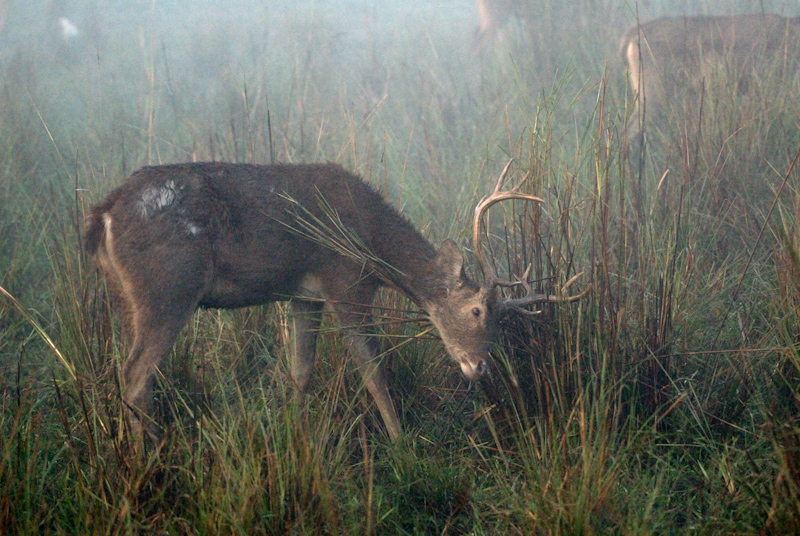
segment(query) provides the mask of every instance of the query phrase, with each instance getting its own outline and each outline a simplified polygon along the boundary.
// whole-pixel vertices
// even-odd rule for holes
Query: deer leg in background
[[[291,373],[299,391],[303,392],[307,390],[313,370],[317,337],[324,303],[320,301],[311,301],[300,299],[290,301],[288,322],[289,328],[289,336],[288,347],[291,366]]]

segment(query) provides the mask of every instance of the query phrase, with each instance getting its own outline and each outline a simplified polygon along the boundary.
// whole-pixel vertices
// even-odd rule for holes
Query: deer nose
[[[476,363],[466,358],[463,358],[460,363],[462,373],[468,380],[477,380],[484,376],[488,369],[488,365],[484,359],[479,359]]]

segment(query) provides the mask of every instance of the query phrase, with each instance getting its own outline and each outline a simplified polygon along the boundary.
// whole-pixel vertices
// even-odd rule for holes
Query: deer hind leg
[[[98,252],[98,262],[111,284],[116,301],[120,305],[124,340],[130,349],[122,371],[122,394],[126,417],[133,431],[138,434],[143,431],[142,422],[151,412],[156,369],[163,363],[180,331],[195,310],[204,292],[212,282],[212,273],[206,255],[195,243],[180,237],[152,242],[152,247],[143,252],[131,242],[132,232],[124,232],[117,236],[114,220],[111,214],[107,213],[102,216],[105,229],[103,241]]]
[[[288,351],[291,365],[291,373],[298,389],[303,393],[307,390],[313,370],[317,337],[324,303],[319,301],[313,301],[298,299],[290,302],[288,323],[289,331]]]
[[[156,369],[161,366],[168,355],[180,331],[188,321],[194,309],[193,307],[183,307],[180,312],[167,315],[141,314],[135,315],[132,323],[133,337],[133,344],[122,370],[123,398],[127,420],[133,432],[138,435],[146,429],[154,431],[156,427],[147,425],[152,413],[152,404]]]
[[[127,419],[133,432],[139,435],[143,430],[143,423],[150,421],[156,369],[162,365],[169,353],[180,331],[188,322],[196,308],[203,290],[205,278],[191,278],[185,274],[202,273],[199,267],[190,266],[184,270],[168,270],[163,277],[141,277],[128,280],[140,283],[127,285],[129,291],[125,295],[126,309],[129,313],[123,327],[126,331],[125,338],[130,341],[131,347],[122,369],[122,394]],[[155,426],[147,426],[149,432],[155,432]],[[142,288],[142,281],[147,281],[146,288]]]

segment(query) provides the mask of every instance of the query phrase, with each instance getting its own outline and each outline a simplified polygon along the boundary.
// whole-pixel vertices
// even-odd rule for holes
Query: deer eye
[[[473,316],[478,317],[480,317],[481,313],[481,311],[478,307],[474,307],[471,312],[472,312]]]

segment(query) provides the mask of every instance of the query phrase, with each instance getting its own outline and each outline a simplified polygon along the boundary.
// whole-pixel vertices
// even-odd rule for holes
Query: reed
[[[258,9],[223,33],[207,27],[183,48],[160,29],[156,11],[147,13],[135,40],[121,37],[62,61],[51,51],[31,48],[0,57],[0,425],[0,532],[11,534],[468,534],[795,533],[800,525],[798,304],[800,241],[797,178],[797,81],[761,80],[758,93],[710,93],[699,112],[654,125],[642,150],[624,127],[633,110],[616,57],[617,36],[632,23],[631,12],[587,0],[585,25],[597,29],[576,42],[573,31],[533,22],[533,38],[519,34],[471,54],[472,17],[459,14],[448,27],[414,25],[420,14],[398,7],[391,18],[372,11],[279,10],[280,19]],[[181,334],[159,375],[154,407],[165,432],[160,442],[137,449],[121,427],[119,332],[103,286],[80,247],[84,212],[132,171],[145,164],[211,159],[250,162],[336,161],[372,182],[436,244],[449,237],[467,250],[473,208],[512,156],[510,182],[545,200],[540,208],[513,202],[491,212],[485,237],[500,277],[526,277],[537,291],[555,293],[578,272],[594,291],[578,304],[545,304],[537,317],[507,321],[493,355],[490,379],[468,385],[408,301],[392,290],[382,291],[375,313],[392,395],[406,433],[400,443],[390,443],[333,322],[323,321],[311,394],[303,404],[294,394],[284,353],[284,310],[279,306],[233,311],[199,311]],[[444,6],[424,12],[432,20],[447,19]],[[341,31],[354,18],[361,22],[358,32]],[[481,278],[474,256],[467,255],[472,275]],[[549,50],[552,43],[571,43],[573,50]],[[703,1],[697,10],[720,7]]]

